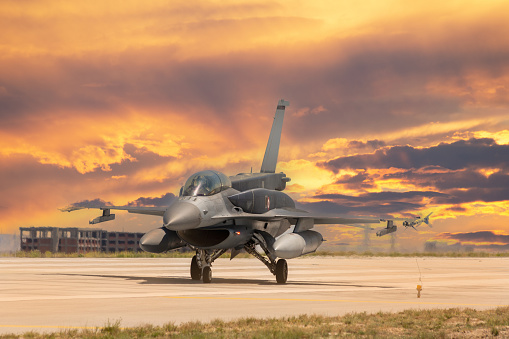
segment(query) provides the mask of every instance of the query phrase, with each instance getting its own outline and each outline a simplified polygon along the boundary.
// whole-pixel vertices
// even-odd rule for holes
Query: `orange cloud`
[[[5,2],[0,10],[0,19],[4,24],[0,39],[0,164],[0,210],[0,222],[13,228],[25,224],[82,224],[86,214],[77,217],[63,216],[55,209],[73,201],[99,198],[123,204],[143,196],[157,196],[176,191],[190,173],[210,167],[231,174],[259,169],[276,101],[282,97],[292,101],[285,121],[278,169],[293,179],[289,187],[302,203],[324,203],[317,195],[351,195],[357,209],[376,207],[363,205],[362,198],[400,192],[401,205],[380,201],[380,211],[407,214],[430,208],[437,210],[437,219],[452,221],[463,215],[473,218],[480,212],[489,217],[507,216],[508,206],[503,195],[496,196],[488,189],[502,185],[507,171],[500,166],[481,164],[472,172],[465,169],[416,168],[412,173],[392,165],[362,169],[338,169],[334,174],[316,163],[346,156],[371,155],[375,150],[407,145],[417,150],[472,138],[492,138],[499,146],[508,144],[507,119],[509,41],[505,33],[509,27],[505,15],[509,7],[505,1],[470,1],[460,4],[435,1],[411,4],[400,0],[381,3],[279,2],[182,2],[152,1],[142,5],[116,1],[99,4],[86,2]],[[443,201],[446,189],[463,197],[458,202]],[[463,185],[470,180],[484,184],[475,191]],[[456,190],[439,186],[458,179]]]

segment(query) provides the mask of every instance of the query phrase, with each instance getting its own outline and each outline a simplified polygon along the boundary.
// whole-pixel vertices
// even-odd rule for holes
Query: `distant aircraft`
[[[243,250],[260,260],[275,275],[277,283],[286,283],[288,272],[287,259],[295,258],[316,251],[323,241],[322,234],[311,229],[318,224],[369,224],[387,221],[387,226],[376,234],[383,235],[397,231],[392,220],[384,220],[373,218],[364,218],[316,215],[295,208],[295,204],[291,197],[282,192],[290,180],[284,173],[276,173],[276,168],[285,109],[290,103],[282,99],[278,103],[261,168],[260,173],[242,173],[229,177],[217,171],[211,170],[200,171],[190,176],[180,190],[179,198],[167,207],[99,206],[104,214],[89,222],[94,224],[115,219],[115,215],[110,213],[111,210],[126,210],[131,213],[154,215],[163,217],[163,227],[149,231],[140,239],[140,246],[145,252],[160,253],[188,245],[196,254],[191,261],[190,274],[192,279],[210,283],[212,279],[212,263],[230,249],[232,259]],[[68,212],[86,207],[71,207],[61,209]]]
[[[413,219],[403,221],[403,223],[402,225],[408,228],[409,227],[416,229],[416,227],[423,223],[427,224],[430,228],[431,226],[429,222],[429,218],[433,212],[432,212],[428,214],[428,215],[421,219],[421,218],[422,217],[418,216]]]

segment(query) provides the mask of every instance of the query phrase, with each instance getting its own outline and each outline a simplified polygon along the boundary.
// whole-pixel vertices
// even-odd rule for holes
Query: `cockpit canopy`
[[[231,181],[227,176],[222,173],[215,171],[209,170],[198,172],[190,176],[187,180],[183,188],[182,192],[182,196],[210,196],[232,187]]]

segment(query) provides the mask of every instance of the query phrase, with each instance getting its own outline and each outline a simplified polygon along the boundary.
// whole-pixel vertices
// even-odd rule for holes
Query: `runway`
[[[103,326],[108,322],[120,321],[123,328],[145,324],[161,325],[169,322],[178,323],[193,321],[206,322],[217,318],[228,320],[245,317],[279,317],[306,314],[341,315],[351,312],[399,311],[406,309],[419,309],[461,307],[485,309],[509,305],[507,286],[509,279],[509,258],[390,258],[310,257],[289,260],[288,284],[276,285],[275,278],[264,265],[255,259],[218,259],[213,266],[213,279],[211,285],[189,279],[189,259],[138,258],[134,259],[88,258],[61,259],[29,258],[0,258],[0,333],[22,333],[30,330],[52,332],[67,328],[90,328]],[[417,298],[416,287],[421,276],[423,287],[421,298]]]

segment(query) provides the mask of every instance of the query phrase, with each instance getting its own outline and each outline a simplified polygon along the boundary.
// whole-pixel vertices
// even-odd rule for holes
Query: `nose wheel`
[[[207,266],[203,267],[203,269],[199,266],[197,257],[196,255],[192,257],[190,271],[192,280],[203,280],[204,283],[210,283],[212,280],[212,271],[210,266]]]
[[[212,280],[212,271],[210,266],[205,266],[202,273],[203,283],[210,283]]]
[[[192,257],[190,268],[190,272],[192,280],[201,280],[205,283],[210,283],[212,280],[212,273],[211,266],[214,261],[227,251],[226,249],[216,250],[208,250],[196,249],[196,255]]]

